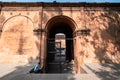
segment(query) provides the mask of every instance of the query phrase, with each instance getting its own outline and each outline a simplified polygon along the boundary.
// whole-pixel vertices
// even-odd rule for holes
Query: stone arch
[[[46,29],[47,33],[50,28],[50,26],[51,26],[58,22],[64,22],[70,25],[71,25],[71,27],[73,31],[73,32],[77,29],[77,25],[75,21],[71,18],[67,16],[61,15],[59,16],[55,16],[50,19],[47,23],[45,27],[45,31]]]
[[[2,27],[2,31],[0,43],[1,44],[0,48],[1,46],[1,50],[0,52],[5,53],[3,54],[16,55],[24,55],[28,57],[26,58],[36,58],[37,55],[38,57],[38,52],[36,46],[34,38],[33,30],[34,28],[34,24],[30,18],[26,16],[21,15],[18,15],[11,17],[7,19],[4,23]]]
[[[4,30],[4,26],[10,19],[18,17],[23,17],[29,20],[29,22],[30,20],[32,24],[34,27],[34,24],[32,20],[32,19],[27,16],[21,15],[17,15],[10,17],[6,20],[4,21],[1,29]]]
[[[47,72],[49,73],[49,65],[48,66],[49,62],[56,60],[55,59],[55,54],[51,54],[50,51],[50,50],[54,50],[54,46],[51,46],[51,44],[48,44],[52,42],[55,43],[55,34],[60,33],[61,33],[65,34],[66,38],[65,39],[65,43],[66,47],[65,52],[65,60],[71,62],[74,58],[74,50],[73,35],[74,31],[77,29],[77,25],[74,20],[67,16],[59,15],[61,16],[56,16],[51,18],[47,23],[45,27],[46,32],[47,36],[45,37],[47,37],[47,41],[46,42],[47,46],[46,51],[47,49],[46,58],[46,64],[48,67],[46,67]]]

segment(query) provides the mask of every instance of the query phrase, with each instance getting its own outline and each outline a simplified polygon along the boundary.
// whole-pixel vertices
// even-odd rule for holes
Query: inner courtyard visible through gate
[[[55,2],[51,3],[45,3],[41,2],[35,3],[27,3],[7,2],[0,2],[0,63],[4,64],[21,63],[30,63],[36,60],[40,61],[43,68],[44,73],[87,73],[80,67],[85,65],[86,64],[119,64],[120,62],[120,4],[118,3],[59,3]]]

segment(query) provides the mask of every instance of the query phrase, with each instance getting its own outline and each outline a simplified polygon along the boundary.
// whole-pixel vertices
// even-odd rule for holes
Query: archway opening
[[[47,58],[46,67],[46,72],[49,73],[67,73],[73,71],[69,69],[68,68],[67,70],[68,66],[65,67],[64,65],[67,63],[71,63],[71,62],[74,58],[74,53],[73,49],[74,51],[73,40],[73,28],[72,30],[71,25],[65,22],[62,21],[62,20],[59,22],[55,22],[54,24],[50,25],[50,28],[48,28],[48,32],[47,47],[47,55],[46,60]],[[57,43],[56,37],[57,38],[60,38]],[[72,65],[67,64],[70,66]],[[55,57],[58,56],[60,57]],[[63,39],[63,43],[62,41]],[[65,70],[67,71],[64,71]]]
[[[55,48],[56,52],[55,55],[55,59],[58,60],[61,58],[63,58],[60,60],[65,61],[66,61],[66,35],[63,33],[59,33],[55,34]]]

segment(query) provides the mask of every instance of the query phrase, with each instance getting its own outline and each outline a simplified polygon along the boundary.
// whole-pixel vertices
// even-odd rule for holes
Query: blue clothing
[[[41,64],[37,64],[28,72],[31,73],[43,73],[42,68],[43,67],[39,65]]]
[[[36,66],[35,64],[34,71],[35,72],[37,72],[43,69],[42,68],[41,66],[37,64]]]

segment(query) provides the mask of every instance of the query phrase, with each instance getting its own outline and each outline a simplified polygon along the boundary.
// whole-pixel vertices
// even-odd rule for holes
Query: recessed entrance
[[[53,21],[51,26],[51,23],[49,27],[51,28],[48,28],[48,32],[47,45],[47,50],[46,65],[46,73],[72,73],[73,69],[74,64],[73,66],[72,61],[73,59],[74,61],[74,53],[73,38],[73,30],[70,24],[67,24],[72,22],[68,21],[70,22],[64,22],[64,18],[60,18],[59,21],[54,22],[53,24]]]

